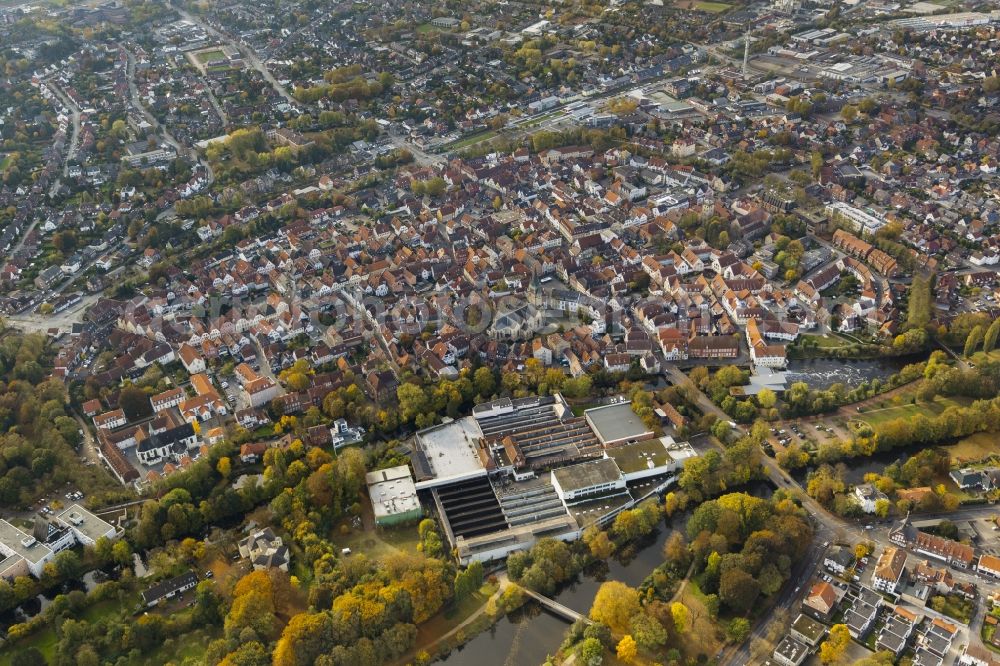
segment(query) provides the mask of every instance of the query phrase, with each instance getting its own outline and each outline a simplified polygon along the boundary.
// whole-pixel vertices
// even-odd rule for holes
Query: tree
[[[273,598],[273,586],[266,571],[254,571],[241,578],[233,591],[233,601],[225,620],[225,631],[227,636],[238,637],[244,629],[251,628],[257,636],[264,638],[271,637],[276,626],[275,608]]]
[[[121,566],[127,566],[131,564],[133,560],[133,555],[131,547],[127,541],[123,539],[120,539],[115,542],[112,548],[112,557],[115,563]]]
[[[732,568],[723,572],[720,579],[719,594],[721,601],[738,613],[745,613],[752,607],[760,592],[760,583],[752,576],[742,569]]]
[[[616,652],[617,658],[621,661],[627,663],[632,663],[635,659],[637,655],[637,645],[635,640],[629,635],[625,635],[619,642],[617,645]]]
[[[995,349],[998,337],[1000,334],[1000,319],[995,319],[990,325],[985,334],[983,344],[983,351],[987,354]]]
[[[585,666],[599,666],[603,663],[604,647],[598,639],[594,638],[586,638],[577,646],[577,655],[581,663]]]
[[[732,643],[739,644],[746,640],[750,633],[750,622],[746,618],[738,617],[730,621],[726,628],[726,636],[728,641]]]
[[[485,399],[489,399],[496,391],[496,383],[493,371],[486,367],[480,367],[475,372],[473,376],[473,385],[478,395]]]
[[[677,602],[673,602],[670,607],[671,614],[677,634],[685,634],[691,629],[691,615],[689,610],[683,603]]]
[[[886,498],[881,498],[876,500],[875,505],[875,513],[878,517],[883,518],[887,517],[889,513],[890,507],[890,501]]]
[[[317,658],[332,648],[333,621],[328,613],[299,613],[291,618],[275,648],[273,658],[273,666],[307,666],[314,663]]]
[[[143,390],[133,385],[127,385],[120,391],[118,402],[120,408],[124,411],[126,416],[130,421],[140,419],[148,416],[152,414],[152,409],[149,397]]]
[[[815,151],[811,153],[810,159],[812,174],[814,179],[818,179],[824,164],[824,159],[822,153]]]
[[[971,331],[966,339],[964,350],[964,356],[967,358],[972,356],[978,349],[981,344],[984,340],[984,329],[982,325],[976,325]]]
[[[589,615],[593,620],[607,625],[613,632],[621,634],[627,633],[630,625],[630,620],[642,610],[640,605],[638,591],[618,581],[609,581],[602,584],[596,595]]]
[[[665,645],[668,639],[668,633],[662,624],[655,618],[644,612],[640,613],[633,617],[630,623],[630,633],[639,645],[648,650],[655,650]]]
[[[606,532],[595,525],[587,529],[583,535],[583,539],[589,548],[593,556],[604,561],[614,555],[615,546]]]
[[[216,468],[218,472],[224,479],[228,479],[231,473],[231,462],[229,457],[224,456],[219,459],[217,463]]]
[[[820,646],[819,655],[820,661],[824,664],[836,664],[841,662],[851,641],[851,637],[847,626],[843,624],[834,624],[830,630],[827,639]]]
[[[763,388],[757,393],[757,401],[759,406],[764,409],[770,409],[775,406],[777,398],[775,393],[771,389]]]

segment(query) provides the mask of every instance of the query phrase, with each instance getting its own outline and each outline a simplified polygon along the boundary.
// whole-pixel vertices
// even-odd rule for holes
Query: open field
[[[497,132],[493,130],[486,130],[486,131],[473,134],[445,145],[441,148],[445,150],[459,150],[475,144],[495,138],[497,136]]]
[[[704,1],[699,1],[695,3],[695,9],[711,13],[721,13],[731,9],[732,5],[720,2]]]
[[[990,455],[1000,453],[1000,447],[997,446],[996,435],[992,433],[977,433],[961,440],[955,444],[944,447],[950,454],[955,464],[959,464],[980,460]]]
[[[0,656],[0,666],[17,666],[20,660],[21,653],[31,648],[38,650],[48,663],[54,662],[58,638],[53,628],[49,627],[16,642],[12,650],[5,650]]]
[[[169,639],[162,645],[151,653],[140,656],[134,661],[126,662],[136,666],[150,664],[179,664],[190,658],[195,659],[202,657],[211,641],[220,637],[219,632],[203,629],[186,634],[176,641]]]
[[[836,349],[844,347],[848,345],[848,341],[834,335],[815,335],[805,334],[800,336],[801,342],[808,342],[815,345],[820,349]]]
[[[220,49],[214,49],[212,50],[196,52],[194,56],[197,61],[203,64],[215,60],[221,60],[226,59],[226,54]]]
[[[362,553],[371,559],[378,559],[400,553],[415,554],[419,538],[416,524],[397,528],[355,531],[345,537],[334,535],[333,539],[341,547],[351,548],[352,553]]]
[[[950,406],[965,406],[971,404],[971,400],[962,398],[949,398],[937,397],[934,401],[890,405],[879,407],[859,413],[855,420],[864,422],[873,427],[900,418],[911,418],[919,414],[931,417],[938,415]]]
[[[691,628],[684,636],[682,652],[687,655],[696,655],[700,654],[715,655],[723,645],[718,634],[718,628],[710,618],[705,602],[706,597],[695,581],[690,581],[685,587],[680,597],[679,601],[689,608],[694,619]]]

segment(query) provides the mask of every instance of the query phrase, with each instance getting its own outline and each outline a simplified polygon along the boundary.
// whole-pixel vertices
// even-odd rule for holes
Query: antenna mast
[[[745,81],[748,77],[748,64],[749,58],[750,36],[750,26],[748,22],[745,37],[745,44],[743,62],[742,75]]]

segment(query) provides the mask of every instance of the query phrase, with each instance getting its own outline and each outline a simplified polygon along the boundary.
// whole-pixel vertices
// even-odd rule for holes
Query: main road
[[[795,495],[812,518],[815,528],[815,533],[806,555],[799,561],[775,602],[775,607],[788,607],[794,605],[799,597],[806,593],[802,589],[804,580],[808,580],[808,572],[815,570],[822,560],[823,554],[829,542],[850,537],[858,541],[866,538],[864,531],[858,526],[830,513],[821,505],[806,494],[796,481],[780,468],[774,460],[761,452],[761,463],[767,477],[777,488],[785,490]],[[705,414],[712,414],[721,420],[730,422],[731,418],[705,395],[688,377],[673,364],[668,364],[666,368],[667,377],[674,385],[686,387],[688,395]],[[742,643],[725,649],[718,655],[718,663],[727,666],[743,666],[752,662],[750,647],[754,639],[764,637],[769,620],[769,614],[763,614],[754,625],[750,638]],[[747,432],[738,426],[734,429],[742,436]]]
[[[805,588],[811,572],[818,568],[828,544],[837,541],[869,542],[883,548],[896,545],[889,539],[889,527],[884,524],[863,526],[846,520],[832,513],[808,495],[796,481],[777,465],[776,461],[762,453],[761,460],[763,468],[769,479],[776,487],[794,494],[812,518],[815,526],[815,534],[806,555],[795,568],[772,607],[781,608],[792,607],[808,592]],[[724,666],[742,666],[752,662],[750,647],[754,639],[764,637],[770,615],[765,613],[754,625],[750,638],[739,645],[724,649],[718,656],[718,663]],[[728,422],[730,418],[674,365],[666,365],[667,378],[675,385],[686,387],[689,396],[703,412]],[[954,511],[931,514],[923,514],[920,518],[945,518],[971,520],[992,518],[998,513],[994,506],[975,505],[958,508]],[[973,572],[950,568],[949,572],[958,581],[979,584],[983,581]],[[977,611],[972,624],[973,630],[982,619]],[[978,633],[970,631],[970,640],[978,640]],[[738,426],[735,430],[742,435],[746,432]],[[910,551],[916,557],[926,557]]]
[[[298,108],[300,104],[272,74],[252,50],[236,40],[213,27],[207,22],[176,5],[170,4],[169,6],[187,21],[197,25],[221,41],[237,49],[244,59],[271,85],[274,90],[290,104]]]

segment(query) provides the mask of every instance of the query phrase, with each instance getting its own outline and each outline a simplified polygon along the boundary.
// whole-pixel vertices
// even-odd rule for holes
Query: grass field
[[[128,664],[136,666],[151,664],[181,664],[187,659],[197,659],[202,657],[210,642],[221,636],[217,630],[200,629],[193,632],[185,634],[174,640],[169,639],[160,647],[148,654],[139,656],[136,660],[128,661]]]
[[[716,624],[711,620],[705,604],[706,596],[700,589],[696,582],[692,580],[685,587],[679,600],[690,609],[692,618],[694,618],[691,628],[684,636],[682,651],[687,656],[702,654],[715,655],[722,645]]]
[[[955,463],[960,465],[966,462],[978,461],[991,455],[1000,453],[1000,449],[997,445],[995,433],[979,433],[965,438],[953,445],[944,447],[949,453]]]
[[[929,417],[935,416],[952,406],[966,406],[971,403],[970,399],[937,397],[933,402],[919,402],[915,404],[908,403],[891,406],[879,407],[862,412],[857,416],[856,420],[864,422],[874,427],[886,422],[900,418],[911,418],[919,414],[923,414]]]
[[[53,628],[50,627],[16,642],[10,649],[4,649],[0,654],[0,666],[17,666],[21,662],[20,654],[31,648],[37,649],[49,664],[54,661],[58,639]]]
[[[834,349],[846,346],[846,341],[840,337],[828,335],[819,335],[802,335],[803,340],[808,340],[813,343],[815,343],[817,347],[825,349]]]
[[[415,554],[419,538],[416,525],[371,531],[354,531],[345,538],[337,535],[333,536],[334,540],[343,547],[349,547],[353,553],[362,553],[373,560],[392,555],[399,552]]]
[[[699,1],[695,3],[695,8],[699,10],[711,13],[722,13],[732,8],[732,5],[720,2],[704,1]]]
[[[459,150],[481,142],[489,140],[497,136],[497,132],[493,130],[476,133],[442,146],[444,150]]]
[[[439,32],[442,30],[429,22],[421,25],[416,28],[416,32],[419,34],[426,34]]]
[[[220,49],[212,49],[214,50],[199,52],[194,55],[195,59],[202,64],[215,60],[221,60],[226,59],[225,53]]]

